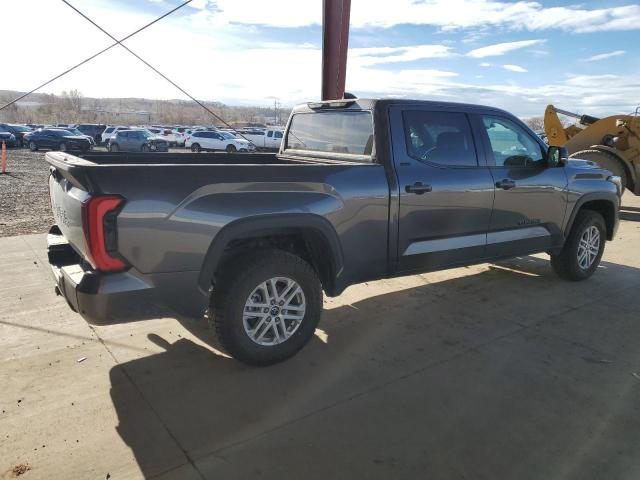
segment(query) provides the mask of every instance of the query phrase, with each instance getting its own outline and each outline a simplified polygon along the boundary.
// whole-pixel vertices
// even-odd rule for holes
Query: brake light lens
[[[86,243],[86,254],[90,263],[95,269],[106,272],[123,271],[127,265],[119,258],[113,255],[116,251],[117,243],[115,224],[115,218],[125,199],[119,196],[106,195],[91,197],[82,204],[83,229]]]

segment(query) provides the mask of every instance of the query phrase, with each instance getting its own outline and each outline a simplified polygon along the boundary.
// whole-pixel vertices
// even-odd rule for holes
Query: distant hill
[[[35,93],[0,112],[0,121],[10,122],[51,124],[60,123],[98,123],[136,125],[141,124],[192,125],[221,123],[198,105],[189,100],[157,100],[141,98],[100,98],[84,97],[78,90],[62,91],[59,95],[42,93]],[[284,124],[290,113],[290,109],[268,107],[230,106],[219,102],[201,101],[210,109],[229,124],[261,123],[266,124]],[[20,96],[24,92],[0,90],[0,106]]]

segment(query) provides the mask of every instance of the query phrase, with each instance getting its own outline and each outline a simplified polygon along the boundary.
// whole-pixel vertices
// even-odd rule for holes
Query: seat
[[[464,135],[462,132],[443,132],[438,135],[435,148],[429,156],[429,160],[443,165],[452,164],[461,164],[457,159],[464,156],[468,153]]]

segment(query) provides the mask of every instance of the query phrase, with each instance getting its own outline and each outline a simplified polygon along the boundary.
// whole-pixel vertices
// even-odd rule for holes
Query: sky
[[[359,97],[398,97],[475,103],[501,107],[522,117],[541,116],[548,102],[571,111],[600,115],[632,112],[640,103],[640,3],[634,0],[536,1],[474,0],[352,0],[346,89]],[[276,96],[285,107],[319,99],[321,83],[322,0],[196,0],[124,43],[199,99],[217,101],[233,105],[270,105]],[[3,15],[0,41],[14,56],[4,57],[0,73],[0,89],[27,91],[114,42],[60,0],[1,0]],[[159,99],[181,99],[186,97],[121,48],[117,46],[43,89],[51,94],[74,88],[91,97],[141,97]],[[183,2],[179,0],[68,0],[119,39]]]

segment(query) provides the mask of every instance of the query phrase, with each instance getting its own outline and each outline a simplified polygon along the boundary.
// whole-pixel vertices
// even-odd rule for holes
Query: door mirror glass
[[[563,166],[567,163],[568,157],[568,152],[566,148],[562,147],[554,146],[550,146],[547,151],[547,162],[548,166],[552,168],[556,167]]]

